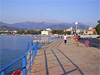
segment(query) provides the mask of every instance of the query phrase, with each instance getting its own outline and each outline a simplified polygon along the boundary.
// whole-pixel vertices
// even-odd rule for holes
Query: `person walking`
[[[68,38],[67,34],[65,35],[64,36],[64,42],[66,45],[67,40],[67,36]]]
[[[76,46],[78,46],[78,40],[79,38],[77,34],[76,34],[75,38],[74,36]]]

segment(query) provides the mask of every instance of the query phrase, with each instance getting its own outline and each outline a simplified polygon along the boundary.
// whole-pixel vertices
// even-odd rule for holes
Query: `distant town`
[[[95,29],[91,27],[90,26],[88,30],[83,29],[79,29],[75,30],[71,27],[68,29],[64,29],[64,32],[63,30],[59,30],[55,29],[56,30],[50,30],[52,29],[48,28],[44,30],[29,30],[23,31],[25,30],[14,31],[10,31],[8,30],[4,31],[0,31],[0,34],[31,34],[36,35],[40,34],[43,35],[47,35],[60,34],[68,34],[69,35],[77,33],[84,35],[82,34],[87,35],[97,35],[97,33]]]
[[[43,29],[42,28],[39,30],[40,29],[36,30],[30,29],[28,30],[20,28],[12,27],[1,24],[0,25],[0,35],[9,34],[18,34],[16,35],[20,34],[24,34],[23,35],[27,34],[36,35],[58,35],[65,34],[72,35],[78,33],[76,34],[87,35],[100,35],[100,20],[97,22],[99,23],[96,27],[92,28],[94,27],[88,27],[88,29],[81,29],[81,27],[77,27],[77,26],[78,25],[76,21],[76,30],[74,26],[74,29],[73,27],[69,27],[69,28],[63,30],[59,29],[53,29],[49,28]]]

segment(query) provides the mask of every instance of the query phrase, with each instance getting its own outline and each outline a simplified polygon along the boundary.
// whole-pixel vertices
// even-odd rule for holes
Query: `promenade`
[[[96,48],[92,47],[88,47],[84,46],[80,43],[78,47],[74,45],[76,44],[75,43],[73,39],[68,39],[67,43],[65,44],[64,45],[63,39],[59,39],[61,40],[58,40],[54,42],[49,44],[42,48],[38,50],[36,58],[34,62],[34,65],[32,67],[31,74],[28,71],[27,75],[96,75],[100,75],[100,58],[99,60],[100,56],[100,50]]]

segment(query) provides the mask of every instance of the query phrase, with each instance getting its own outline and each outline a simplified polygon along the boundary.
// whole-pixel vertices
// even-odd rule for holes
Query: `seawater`
[[[0,68],[1,68],[10,63],[19,57],[23,55],[24,55],[24,54],[26,51],[27,46],[28,42],[32,41],[36,38],[33,37],[25,36],[0,36]],[[7,69],[5,72],[5,75],[11,75],[12,72],[21,68],[22,66],[22,60],[21,60],[15,64]],[[40,39],[48,39],[48,37],[43,37]],[[40,37],[37,37],[38,40]]]

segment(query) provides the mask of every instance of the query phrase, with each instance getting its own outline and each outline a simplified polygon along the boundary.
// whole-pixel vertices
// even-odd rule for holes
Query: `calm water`
[[[29,41],[33,41],[34,39],[34,37],[20,36],[0,36],[0,68],[8,64],[19,57],[23,55],[24,55],[24,54],[26,50],[27,45]],[[17,70],[15,69],[20,69],[22,66],[22,60],[20,60],[20,61],[15,64],[15,65],[11,67],[6,70],[6,75],[11,75],[11,73],[15,70],[13,69]],[[49,39],[46,37],[42,38],[40,39]],[[37,39],[39,38],[38,36]]]

